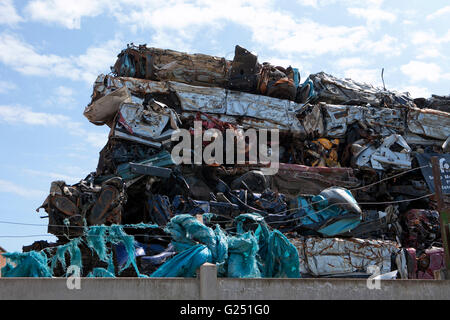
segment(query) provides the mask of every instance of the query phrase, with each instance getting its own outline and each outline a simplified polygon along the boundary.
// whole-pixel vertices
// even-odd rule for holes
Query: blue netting
[[[280,231],[269,229],[262,216],[254,213],[240,215],[236,219],[237,235],[231,236],[225,233],[218,225],[213,229],[206,226],[190,215],[177,215],[166,225],[166,231],[173,236],[173,244],[178,254],[158,268],[150,277],[194,277],[197,269],[205,262],[215,263],[218,268],[218,275],[222,277],[252,278],[263,277],[300,277],[298,251]],[[2,275],[6,277],[53,277],[53,271],[59,262],[65,271],[68,266],[66,261],[82,270],[82,263],[80,245],[84,244],[103,261],[107,264],[107,268],[96,268],[89,273],[88,277],[113,277],[118,275],[125,269],[132,266],[139,277],[147,277],[139,272],[136,262],[134,237],[125,233],[122,226],[118,225],[111,226],[94,226],[86,229],[85,238],[76,238],[64,245],[58,247],[52,259],[48,260],[49,249],[38,252],[33,251],[25,253],[10,253],[4,254],[8,261],[7,265],[2,269]],[[124,248],[125,262],[115,271],[112,248],[115,244]],[[156,226],[140,224],[139,228],[147,228]],[[256,228],[245,230],[249,224]]]
[[[115,276],[114,274],[107,270],[103,268],[95,268],[86,276],[89,277],[109,277],[114,278]]]
[[[70,265],[77,266],[81,273],[83,265],[82,265],[81,252],[79,248],[79,245],[81,241],[81,238],[77,238],[64,245],[59,246],[54,256],[51,261],[51,271],[56,267],[58,261],[60,262],[64,270],[66,269],[66,259],[65,257],[68,252],[70,260]]]
[[[7,253],[3,255],[7,258],[7,264],[2,270],[2,277],[52,277],[59,261],[64,271],[67,270],[66,256],[69,258],[69,265],[76,266],[81,270],[83,269],[80,245],[85,244],[91,249],[93,253],[95,252],[101,261],[107,263],[107,269],[101,268],[94,269],[89,275],[95,277],[104,277],[117,276],[125,269],[132,265],[136,273],[140,277],[148,277],[139,272],[136,262],[135,255],[135,242],[134,237],[125,233],[122,227],[151,228],[156,228],[159,226],[153,225],[138,224],[138,225],[130,225],[94,226],[85,228],[85,239],[80,237],[73,239],[67,243],[58,247],[54,256],[49,260],[50,248],[39,252],[34,251],[23,253]],[[126,251],[128,257],[126,262],[117,270],[114,269],[112,245],[123,245]]]
[[[32,252],[21,253],[17,252],[9,253],[4,253],[3,255],[7,260],[6,264],[1,271],[2,277],[52,277],[52,273],[48,266],[48,259],[45,253],[41,252],[31,251]]]
[[[195,218],[187,214],[175,216],[166,226],[166,231],[172,235],[174,247],[179,253],[173,258],[158,268],[150,277],[193,277],[197,268],[206,262],[215,263],[218,267],[218,275],[225,277],[247,278],[270,277],[287,277],[300,278],[298,251],[283,234],[276,230],[270,231],[262,216],[253,213],[239,215],[236,219],[237,231],[237,236],[228,236],[218,225],[214,230],[204,225]],[[255,232],[245,231],[246,221],[257,225]]]

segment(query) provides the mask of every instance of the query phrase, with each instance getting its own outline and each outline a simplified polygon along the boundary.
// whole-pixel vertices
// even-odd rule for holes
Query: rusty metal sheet
[[[372,265],[379,266],[381,274],[388,273],[392,269],[396,269],[398,265],[392,265],[391,256],[404,256],[404,253],[397,242],[382,240],[370,240],[353,238],[351,239],[329,238],[318,238],[312,237],[301,239],[291,239],[291,241],[298,250],[300,259],[300,272],[303,274],[309,274],[315,276],[336,276],[344,274],[348,274],[367,273],[367,268]]]
[[[190,54],[166,49],[154,48],[152,47],[141,50],[144,54],[150,54],[154,67],[154,73],[155,79],[162,81],[174,81],[203,86],[220,87],[225,87],[228,82],[228,72],[231,62],[224,58],[202,54]]]
[[[101,74],[97,78],[94,84],[93,93],[93,100],[98,97],[101,97],[110,93],[113,91],[123,87],[127,87],[131,94],[136,96],[142,96],[149,93],[169,93],[168,83],[127,77],[114,77],[109,75],[105,75]]]
[[[407,119],[407,123],[408,127],[411,132],[416,134],[433,138],[441,140],[446,140],[450,135],[450,114],[446,112],[435,110],[429,109],[425,109],[411,108],[408,113]]]
[[[338,168],[312,167],[301,165],[280,163],[278,173],[272,177],[271,186],[272,190],[287,194],[293,196],[298,196],[302,194],[318,194],[324,189],[334,186],[349,188],[357,187],[359,183],[353,173],[353,168]]]

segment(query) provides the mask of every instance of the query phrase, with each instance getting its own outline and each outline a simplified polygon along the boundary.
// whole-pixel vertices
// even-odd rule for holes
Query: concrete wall
[[[185,299],[189,300],[206,299],[242,300],[301,299],[313,300],[318,299],[412,299],[422,300],[427,299],[443,299],[450,300],[450,280],[389,280],[381,281],[380,288],[371,290],[367,288],[367,281],[359,279],[243,279],[217,278],[215,265],[203,265],[198,278],[154,278],[150,279],[126,278],[84,278],[80,279],[81,289],[68,289],[66,282],[74,279],[56,278],[51,279],[39,278],[0,278],[0,300],[7,299],[131,299],[136,300],[145,299],[178,300]]]

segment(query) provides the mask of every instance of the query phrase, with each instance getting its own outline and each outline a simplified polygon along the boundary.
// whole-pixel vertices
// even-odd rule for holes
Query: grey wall
[[[195,300],[200,299],[266,300],[275,299],[354,299],[445,299],[450,300],[450,280],[389,280],[381,281],[379,289],[368,290],[366,280],[356,279],[239,279],[221,278],[217,279],[215,266],[208,264],[201,267],[199,278],[154,278],[150,279],[126,278],[84,278],[80,279],[81,289],[68,290],[66,278],[0,278],[0,300],[7,299],[149,299],[160,299],[164,300],[177,299]]]

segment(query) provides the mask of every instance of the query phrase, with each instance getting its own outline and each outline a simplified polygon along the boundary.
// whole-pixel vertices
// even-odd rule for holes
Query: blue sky
[[[450,6],[447,0],[424,1],[408,0],[385,1],[381,0],[300,0],[294,1],[251,0],[247,1],[111,0],[36,0],[26,1],[0,0],[0,176],[0,221],[42,224],[38,226],[11,225],[0,223],[0,245],[9,251],[16,251],[36,240],[55,240],[51,237],[6,238],[2,236],[45,235],[47,219],[43,219],[34,211],[44,201],[52,180],[63,180],[72,185],[96,169],[99,152],[107,140],[108,128],[92,126],[81,114],[89,102],[93,83],[99,73],[108,73],[118,53],[130,42],[194,53],[202,53],[233,58],[234,46],[238,44],[257,54],[260,62],[267,61],[287,67],[291,65],[300,69],[302,81],[311,73],[324,71],[339,77],[350,77],[356,80],[381,85],[381,69],[385,68],[386,88],[410,92],[413,97],[450,94]]]

